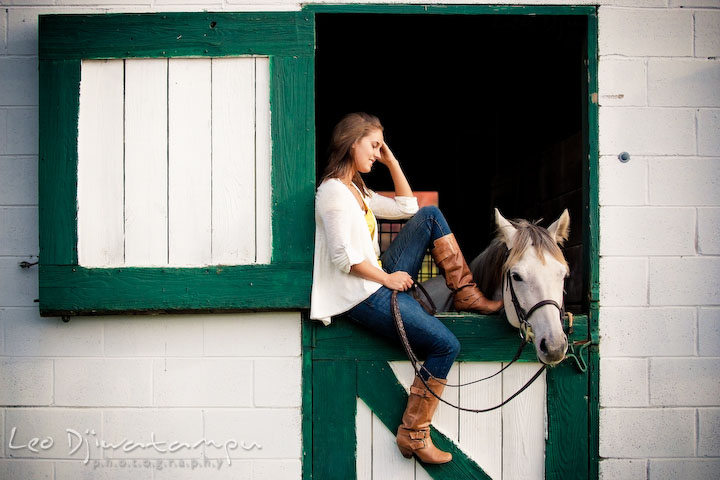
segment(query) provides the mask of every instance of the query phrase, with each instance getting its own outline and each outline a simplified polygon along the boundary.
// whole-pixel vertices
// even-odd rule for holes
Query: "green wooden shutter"
[[[40,113],[39,213],[40,217],[40,310],[43,315],[66,315],[131,312],[308,308],[312,266],[314,178],[314,28],[312,15],[300,12],[258,13],[204,13],[181,13],[82,15],[41,15],[39,29]],[[194,267],[190,268],[154,267],[86,268],[78,264],[78,125],[81,66],[83,60],[98,59],[205,57],[236,57],[250,55],[269,56],[272,154],[272,219],[271,224],[272,250],[270,264]]]

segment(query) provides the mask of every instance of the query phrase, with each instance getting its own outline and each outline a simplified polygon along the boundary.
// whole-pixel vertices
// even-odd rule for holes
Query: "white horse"
[[[495,208],[495,218],[498,234],[488,247],[471,262],[470,266],[474,279],[483,293],[495,299],[503,298],[506,315],[510,324],[517,328],[521,327],[522,320],[519,316],[524,316],[533,333],[537,357],[543,363],[551,365],[559,363],[565,356],[568,346],[568,340],[563,328],[562,314],[564,281],[569,274],[568,265],[559,247],[568,239],[570,219],[567,209],[547,229],[525,220],[508,221]],[[452,310],[451,292],[445,285],[443,277],[439,275],[423,284],[440,312]],[[513,289],[519,311],[513,301]]]

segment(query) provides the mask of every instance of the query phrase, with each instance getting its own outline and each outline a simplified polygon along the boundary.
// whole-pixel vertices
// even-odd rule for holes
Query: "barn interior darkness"
[[[585,16],[447,15],[321,14],[317,15],[316,98],[317,177],[319,182],[326,162],[327,145],[334,124],[346,113],[362,110],[379,116],[385,128],[385,139],[401,163],[414,191],[439,191],[439,202],[469,261],[485,248],[494,234],[493,207],[497,207],[507,218],[541,219],[545,227],[568,208],[571,216],[571,237],[564,250],[573,272],[566,285],[566,305],[573,311],[588,311],[583,246],[583,214],[588,196],[583,183],[583,160],[587,155],[586,111],[587,85],[587,30]],[[384,166],[377,164],[365,178],[369,187],[377,191],[392,190],[391,180]]]

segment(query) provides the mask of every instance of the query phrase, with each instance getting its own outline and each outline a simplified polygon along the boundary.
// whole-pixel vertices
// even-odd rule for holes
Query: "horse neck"
[[[502,271],[507,252],[505,244],[498,239],[494,239],[488,247],[482,252],[471,262],[470,267],[475,281],[482,292],[494,299],[502,299]]]

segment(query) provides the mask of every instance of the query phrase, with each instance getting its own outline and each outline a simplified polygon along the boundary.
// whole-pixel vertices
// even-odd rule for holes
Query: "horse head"
[[[495,208],[495,217],[498,233],[494,244],[502,243],[508,249],[502,267],[502,294],[506,315],[510,324],[519,329],[525,320],[531,329],[538,360],[546,364],[557,364],[563,359],[568,347],[568,341],[563,329],[562,309],[563,301],[564,281],[569,273],[568,265],[559,247],[568,238],[570,218],[567,208],[559,218],[546,229],[525,220],[508,221]]]

